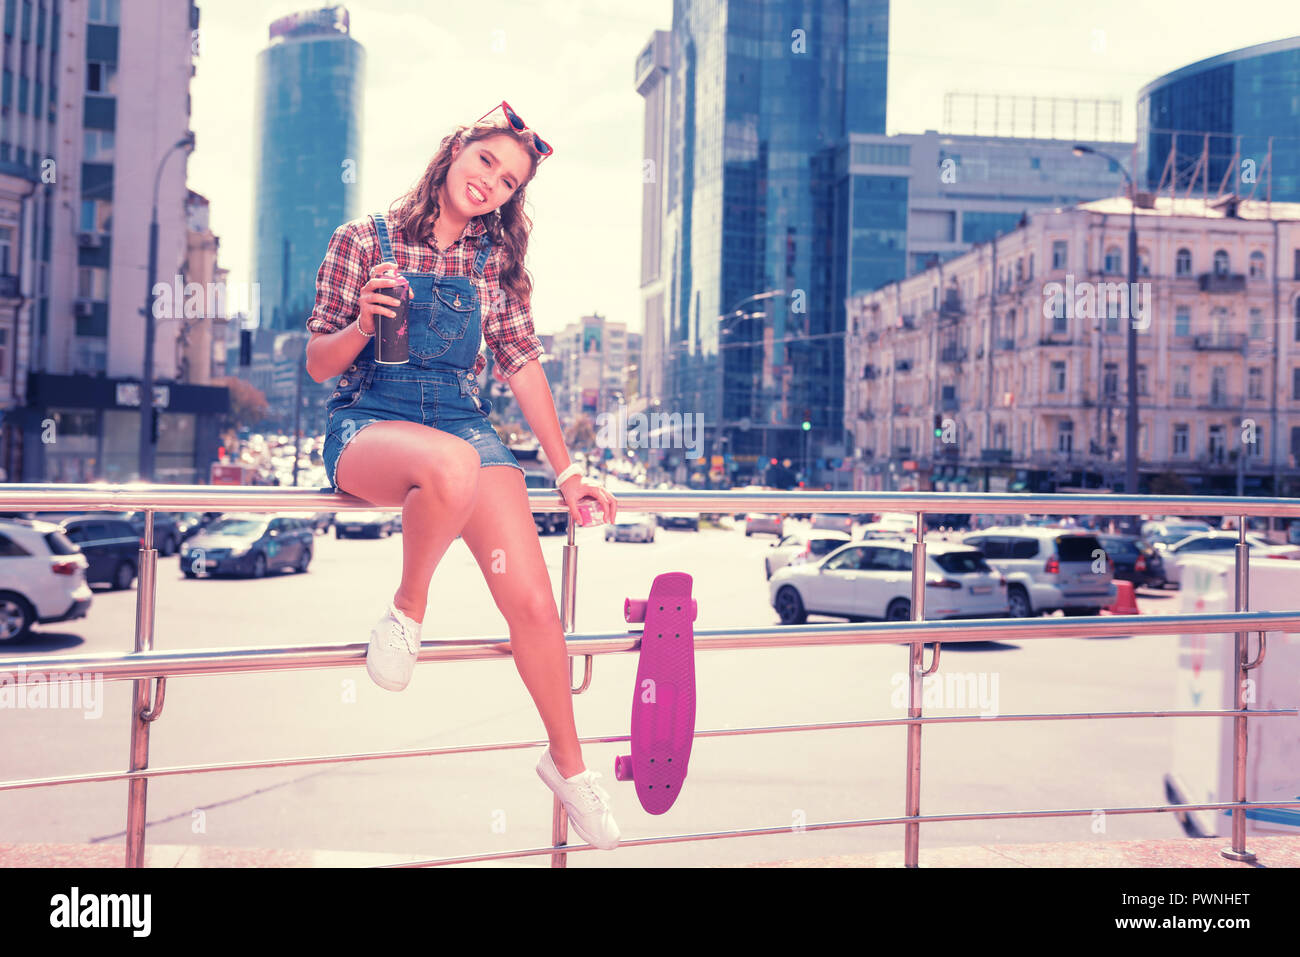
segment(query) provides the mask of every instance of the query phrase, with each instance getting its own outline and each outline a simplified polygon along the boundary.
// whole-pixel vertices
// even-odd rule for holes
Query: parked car
[[[29,633],[33,624],[58,622],[85,617],[94,597],[86,578],[89,561],[54,523],[21,519],[2,519],[0,526],[0,642],[21,639]]]
[[[335,522],[337,513],[333,512],[317,512],[312,515],[309,520],[313,528],[313,532],[327,534]]]
[[[315,533],[310,519],[299,515],[271,515],[260,513],[230,513],[217,520],[182,546],[179,565],[187,579],[205,575],[250,575],[257,578],[288,568],[300,573],[307,572],[313,553]]]
[[[769,583],[770,599],[783,624],[801,624],[810,613],[855,619],[911,620],[911,546],[902,542],[880,541],[867,544],[852,541],[819,561],[788,565],[775,571]],[[955,543],[934,543],[927,548],[925,619],[930,620],[976,617],[1005,617],[1008,612],[1006,581],[975,549]]]
[[[606,524],[605,541],[629,541],[650,542],[654,541],[656,527],[652,517],[645,513],[625,512],[620,511],[612,524]]]
[[[93,513],[80,513],[54,523],[87,559],[86,579],[88,583],[108,583],[114,591],[130,588],[138,573],[139,551],[143,544],[143,539],[133,526],[122,519],[106,517]],[[103,513],[110,516],[123,513]]]
[[[349,511],[335,517],[334,525],[336,539],[363,537],[385,538],[393,534],[395,525],[392,512],[382,511]]]
[[[783,517],[779,514],[750,512],[745,517],[745,533],[747,537],[757,533],[767,533],[782,537],[784,525]]]
[[[769,580],[776,570],[790,564],[819,560],[852,540],[850,534],[837,531],[811,531],[800,529],[771,544],[772,552],[764,559],[766,576]]]
[[[539,534],[552,534],[556,532],[567,532],[570,515],[566,512],[533,512],[533,518]],[[526,488],[545,490],[553,492],[558,496],[558,491],[554,484],[554,475],[541,471],[526,470],[524,475]]]
[[[168,557],[177,553],[183,540],[182,532],[173,513],[154,511],[153,516],[153,544],[160,557]],[[120,519],[130,524],[137,536],[143,538],[146,515],[144,511],[131,511],[127,512],[103,512],[97,513],[100,517]]]
[[[1120,535],[1098,534],[1097,537],[1107,555],[1114,562],[1114,579],[1132,581],[1136,587],[1164,588],[1166,584],[1164,562],[1158,550],[1136,535]]]
[[[656,519],[658,526],[666,528],[685,528],[699,532],[700,514],[676,513],[669,514],[657,514]]]
[[[846,513],[814,513],[812,518],[810,528],[816,530],[831,530],[843,532],[852,536],[854,521],[853,515]]]
[[[1239,540],[1238,532],[1211,531],[1206,533],[1193,534],[1165,547],[1163,554],[1167,582],[1175,587],[1180,585],[1182,560],[1191,555],[1211,553],[1232,553]],[[1250,558],[1270,558],[1293,559],[1300,558],[1300,546],[1272,544],[1257,534],[1248,533],[1245,537],[1248,545]]]
[[[992,528],[964,536],[963,542],[980,550],[990,565],[1007,577],[1009,613],[1013,617],[1029,617],[1060,609],[1067,615],[1099,615],[1101,609],[1113,604],[1117,589],[1113,581],[1113,565],[1095,534],[1049,527],[1009,526]]]
[[[1193,520],[1172,520],[1170,521],[1152,521],[1144,522],[1141,528],[1141,537],[1149,542],[1157,549],[1163,550],[1190,535],[1208,532],[1213,530],[1206,522]]]

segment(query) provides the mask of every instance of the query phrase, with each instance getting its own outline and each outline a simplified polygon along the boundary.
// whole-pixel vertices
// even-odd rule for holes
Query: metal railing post
[[[1246,804],[1246,768],[1248,748],[1247,718],[1243,715],[1233,717],[1234,736],[1233,745],[1233,801],[1239,804]],[[1235,612],[1248,611],[1249,599],[1249,546],[1246,540],[1246,516],[1238,516],[1239,539],[1235,549]],[[1247,704],[1245,689],[1248,667],[1248,632],[1236,632],[1234,638],[1234,710],[1245,710]],[[1239,806],[1231,810],[1232,830],[1231,846],[1221,849],[1221,855],[1230,860],[1255,863],[1256,855],[1246,849],[1246,811]],[[1261,632],[1261,653],[1263,649]]]
[[[573,633],[576,625],[576,599],[577,551],[575,522],[571,515],[567,525],[567,541],[563,547],[562,564],[561,607],[562,627],[566,636]],[[558,796],[553,794],[552,845],[558,848],[567,845],[567,814]],[[558,850],[551,855],[551,868],[567,868],[567,852]],[[572,688],[572,658],[570,658],[570,685]]]
[[[924,513],[916,514],[916,537],[912,546],[911,609],[913,621],[923,621],[925,614],[925,575],[926,555]],[[907,747],[906,816],[919,817],[921,724],[908,724]],[[909,647],[909,718],[921,718],[924,641],[914,641]],[[919,822],[913,821],[905,824],[905,867],[917,867],[919,855]]]
[[[139,552],[136,615],[135,652],[152,651],[155,613],[156,552],[153,539],[153,510],[145,509],[144,540]],[[148,768],[151,694],[152,679],[135,679],[132,683],[132,706],[129,768],[132,772]],[[144,867],[145,831],[147,807],[147,777],[128,781],[128,799],[125,844],[125,867],[136,868]]]

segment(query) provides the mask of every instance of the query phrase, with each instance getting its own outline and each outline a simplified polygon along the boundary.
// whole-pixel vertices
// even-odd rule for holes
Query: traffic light
[[[810,411],[806,407],[803,411],[802,423],[801,426],[804,431],[809,431],[811,427],[810,416]]]
[[[252,330],[240,330],[240,353],[239,366],[244,367],[251,365],[252,345]]]
[[[934,421],[933,434],[935,438],[941,438],[943,433],[941,414],[937,413],[934,416]]]

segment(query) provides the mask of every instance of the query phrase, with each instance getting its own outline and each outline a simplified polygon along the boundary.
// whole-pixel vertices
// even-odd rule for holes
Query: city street
[[[533,771],[541,749],[157,778],[149,784],[149,843],[383,851],[420,859],[548,844],[552,796]],[[420,665],[409,689],[397,695],[375,688],[362,668],[169,680],[163,716],[152,728],[151,766],[542,738],[542,724],[510,660]],[[667,815],[654,819],[640,808],[631,785],[613,780],[613,762],[627,744],[586,746],[587,765],[603,774],[624,838],[891,816],[903,813],[905,730],[901,727],[697,739],[684,795]],[[1162,774],[1171,760],[1171,724],[1157,719],[957,725],[924,730],[921,813],[1163,804]],[[159,560],[157,649],[364,641],[398,580],[402,539],[340,541],[320,535],[309,573],[261,580],[184,580],[175,557]],[[697,656],[698,730],[899,716],[892,699],[908,660],[905,647],[890,646],[710,652]],[[606,543],[601,529],[580,529],[577,631],[622,630],[622,598],[645,595],[654,574],[677,569],[694,575],[700,628],[772,624],[762,561],[774,537],[706,526],[700,531],[659,529],[653,543]],[[1051,641],[944,647],[941,672],[980,672],[996,691],[999,713],[1161,709],[1174,706],[1175,651],[1171,638]],[[102,718],[88,721],[79,710],[0,711],[4,739],[0,776],[7,779],[121,769],[128,755],[129,682],[105,682]],[[902,849],[901,825],[576,854],[569,866],[723,864]],[[0,842],[122,842],[126,784],[111,783],[0,794]],[[1181,836],[1172,815],[1113,815],[1098,834],[1090,817],[930,825],[922,828],[922,847],[996,842],[1119,840]],[[505,635],[505,625],[467,548],[457,540],[434,575],[424,639]],[[33,669],[47,656],[131,648],[136,592],[124,592],[97,591],[88,619],[63,626],[41,626],[33,637],[0,653],[27,656]],[[575,700],[580,735],[626,734],[636,656],[597,658],[591,688]],[[1176,592],[1138,596],[1145,613],[1176,611]],[[558,594],[562,534],[541,539]],[[928,713],[975,713],[968,707]]]

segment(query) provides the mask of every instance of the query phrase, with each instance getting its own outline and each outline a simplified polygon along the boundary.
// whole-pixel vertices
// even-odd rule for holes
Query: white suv
[[[0,519],[0,642],[23,638],[35,623],[50,623],[85,617],[94,595],[86,581],[87,559],[56,525],[48,522],[18,519]]]
[[[1034,526],[991,527],[963,537],[963,542],[980,550],[989,564],[1005,576],[1008,584],[1007,598],[1011,617],[1030,617],[1061,608],[1066,615],[1098,615],[1102,609],[1114,603],[1117,590],[1113,582],[1113,564],[1095,534],[1058,528]]]

